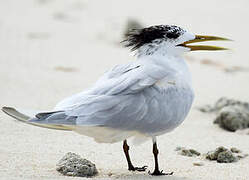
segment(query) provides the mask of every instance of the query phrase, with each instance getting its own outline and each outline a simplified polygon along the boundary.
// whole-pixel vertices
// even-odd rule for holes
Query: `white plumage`
[[[135,142],[140,142],[152,137],[153,145],[153,151],[155,162],[155,167],[154,172],[150,175],[171,175],[174,173],[164,173],[159,170],[156,137],[172,130],[181,124],[186,117],[191,107],[193,101],[194,95],[192,87],[191,76],[187,65],[182,56],[184,52],[199,50],[226,50],[226,48],[200,45],[194,46],[187,44],[198,42],[217,40],[229,40],[225,38],[213,36],[194,35],[176,26],[160,25],[132,31],[125,40],[126,46],[136,50],[137,56],[137,60],[123,65],[119,65],[108,71],[91,87],[87,90],[63,100],[56,105],[53,111],[36,113],[35,115],[28,115],[10,107],[3,107],[2,110],[11,116],[23,122],[38,126],[52,129],[67,130],[71,130],[93,138],[98,142],[107,143],[111,143],[123,141],[123,148],[128,164],[128,170],[146,171],[146,166],[140,167],[134,167],[129,156],[129,147],[126,139],[130,137],[135,137]]]
[[[124,65],[117,66],[113,69],[109,71],[91,88],[87,91],[73,96],[64,100],[56,105],[54,111],[65,111],[67,116],[77,116],[75,130],[79,133],[93,137],[99,142],[114,142],[123,140],[133,135],[142,134],[147,137],[160,135],[173,129],[179,125],[185,118],[191,106],[193,99],[193,92],[191,86],[191,81],[187,81],[190,76],[187,66],[183,59],[177,58],[171,58],[155,56],[148,58],[141,58],[137,61]],[[182,72],[178,72],[179,68]]]
[[[134,135],[137,139],[146,139],[143,137],[154,137],[170,131],[177,127],[185,118],[191,107],[193,99],[193,92],[191,82],[191,76],[185,61],[181,55],[189,49],[175,45],[194,38],[194,35],[185,32],[176,40],[155,41],[153,46],[145,45],[138,49],[138,60],[122,65],[118,65],[104,74],[92,87],[87,90],[63,100],[57,104],[52,112],[46,113],[39,113],[34,117],[30,117],[29,122],[38,125],[47,125],[51,127],[64,127],[84,135],[92,137],[98,142],[111,143],[124,140]]]

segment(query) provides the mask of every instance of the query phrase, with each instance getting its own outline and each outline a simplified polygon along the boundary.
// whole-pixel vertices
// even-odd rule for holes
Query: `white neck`
[[[142,55],[138,56],[138,60],[146,64],[151,64],[158,65],[164,67],[168,74],[167,79],[168,80],[172,80],[181,84],[182,85],[187,85],[192,86],[192,81],[191,74],[189,70],[188,66],[185,60],[182,55],[170,54],[169,55],[166,53],[160,53],[160,51],[155,51],[153,54],[149,55]]]

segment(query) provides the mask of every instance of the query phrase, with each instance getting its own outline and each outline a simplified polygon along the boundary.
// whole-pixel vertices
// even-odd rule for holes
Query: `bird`
[[[28,113],[9,106],[2,107],[2,111],[14,118],[25,123],[41,127],[59,130],[64,130],[73,131],[86,136],[94,138],[95,141],[101,143],[110,143],[123,142],[123,149],[128,165],[128,170],[133,171],[146,171],[147,166],[139,167],[133,166],[129,153],[129,146],[126,139],[133,137],[135,141],[140,142],[151,139],[153,144],[153,151],[155,167],[153,172],[149,172],[150,175],[172,175],[174,172],[166,173],[159,169],[158,155],[159,151],[157,145],[157,137],[173,130],[182,123],[190,111],[194,98],[194,91],[192,85],[192,80],[190,71],[186,61],[184,58],[184,54],[191,51],[204,50],[212,51],[217,50],[227,50],[227,48],[207,45],[191,45],[195,43],[209,41],[225,41],[230,39],[217,36],[200,35],[196,35],[176,25],[154,25],[149,27],[138,29],[133,29],[129,31],[126,37],[122,42],[125,46],[135,53],[136,59],[125,64],[117,65],[106,72],[88,89],[64,99],[57,104],[52,111],[40,111],[33,113]]]

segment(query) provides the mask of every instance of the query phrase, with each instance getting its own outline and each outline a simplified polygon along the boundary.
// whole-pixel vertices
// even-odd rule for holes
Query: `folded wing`
[[[111,70],[105,73],[103,77],[99,79],[93,87],[86,91],[68,98],[57,105],[55,110],[59,112],[38,115],[30,121],[33,123],[61,125],[84,126],[92,127],[96,126],[128,131],[135,131],[143,128],[140,120],[147,119],[153,119],[153,115],[158,112],[158,115],[160,115],[161,110],[158,104],[158,100],[155,95],[151,94],[149,95],[143,92],[148,88],[151,88],[156,82],[166,77],[167,73],[159,66],[153,65],[144,65],[137,63],[129,63],[131,64],[117,66]]]

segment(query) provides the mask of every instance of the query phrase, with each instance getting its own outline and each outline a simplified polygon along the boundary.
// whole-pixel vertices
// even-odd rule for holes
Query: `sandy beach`
[[[249,135],[240,134],[226,131],[213,124],[215,114],[205,114],[199,111],[197,107],[213,103],[223,96],[249,102],[249,61],[248,50],[249,14],[248,10],[249,2],[245,0],[229,1],[222,0],[218,1],[212,0],[203,2],[191,0],[187,1],[134,1],[130,0],[122,1],[109,0],[105,1],[89,0],[9,0],[0,2],[0,55],[0,107],[5,106],[20,107],[24,109],[50,110],[61,99],[84,90],[92,84],[108,69],[117,64],[124,63],[135,60],[128,49],[122,47],[119,43],[122,39],[124,30],[128,19],[135,19],[144,25],[167,24],[175,24],[185,28],[194,33],[199,34],[223,36],[235,40],[231,42],[219,42],[214,44],[231,48],[231,51],[209,52],[192,52],[186,55],[186,59],[192,72],[195,95],[195,100],[192,108],[187,118],[182,125],[172,132],[158,138],[160,168],[166,171],[174,171],[174,175],[166,177],[150,177],[147,172],[129,172],[122,149],[122,143],[108,144],[98,144],[90,138],[71,132],[57,131],[31,126],[18,122],[1,112],[0,113],[0,179],[6,180],[15,179],[85,179],[77,177],[67,177],[60,174],[55,170],[55,166],[61,157],[68,152],[76,153],[96,164],[99,174],[93,179],[153,179],[186,180],[249,180],[249,156],[235,163],[216,163],[197,157],[187,157],[178,155],[175,149],[178,145],[195,149],[204,154],[220,146],[240,148],[244,153],[249,153]],[[139,146],[134,146],[130,142],[130,154],[134,164],[138,166],[147,165],[152,172],[154,165],[151,140]],[[204,165],[199,167],[192,164],[197,161],[201,161]],[[236,71],[230,73],[231,69]]]

